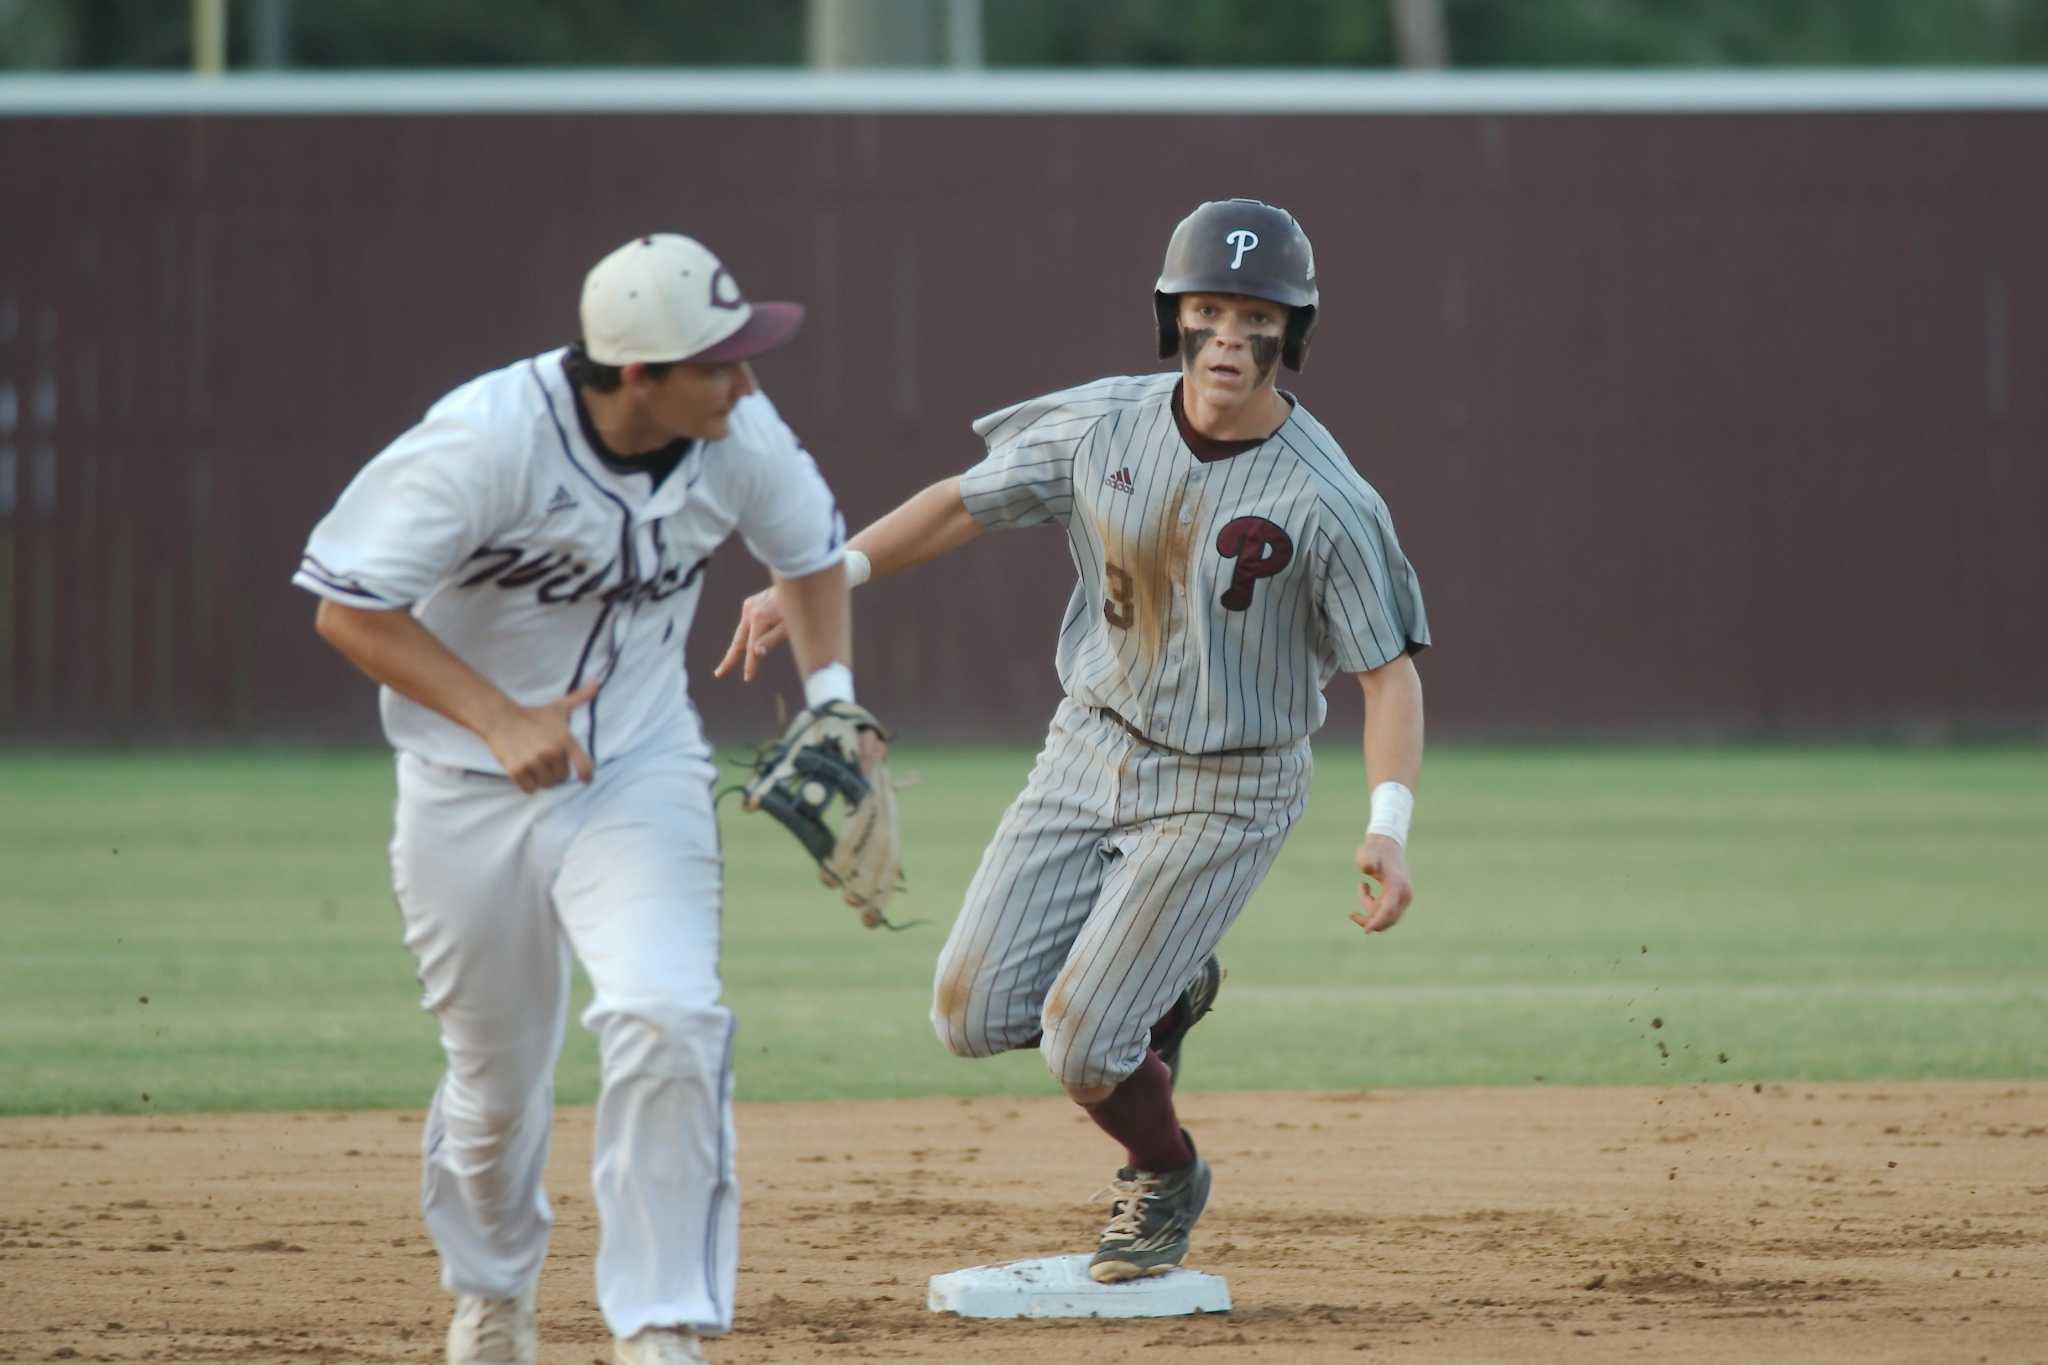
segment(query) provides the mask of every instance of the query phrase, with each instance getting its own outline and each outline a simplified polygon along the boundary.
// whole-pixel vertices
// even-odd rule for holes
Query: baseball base
[[[1085,1253],[966,1268],[930,1277],[927,1308],[970,1318],[1127,1318],[1181,1316],[1204,1312],[1225,1312],[1232,1308],[1226,1281],[1221,1277],[1182,1268],[1163,1275],[1117,1284],[1100,1284],[1089,1278]]]

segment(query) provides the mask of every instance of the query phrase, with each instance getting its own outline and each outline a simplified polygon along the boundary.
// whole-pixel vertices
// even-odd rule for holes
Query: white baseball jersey
[[[535,705],[561,697],[595,675],[605,679],[597,700],[571,717],[578,737],[596,762],[679,724],[701,746],[701,729],[687,699],[683,652],[709,554],[736,529],[757,559],[787,577],[825,570],[843,555],[844,523],[816,466],[764,394],[754,393],[735,406],[726,438],[698,444],[657,488],[646,475],[620,473],[597,456],[579,422],[577,404],[558,350],[491,372],[457,389],[363,468],[312,534],[294,583],[340,603],[370,609],[408,608],[442,643],[520,704]],[[384,728],[393,747],[451,767],[502,771],[480,736],[386,687],[379,695]]]
[[[1398,542],[1384,501],[1351,465],[1333,436],[1297,402],[1280,430],[1255,448],[1214,462],[1199,461],[1182,438],[1172,407],[1178,372],[1100,380],[1001,409],[974,423],[989,453],[962,478],[961,495],[969,511],[987,528],[1063,522],[1079,577],[1058,638],[1057,669],[1066,693],[1084,706],[1111,709],[1157,745],[1195,754],[1284,746],[1313,734],[1326,717],[1323,690],[1337,672],[1367,672],[1430,642],[1419,584]]]

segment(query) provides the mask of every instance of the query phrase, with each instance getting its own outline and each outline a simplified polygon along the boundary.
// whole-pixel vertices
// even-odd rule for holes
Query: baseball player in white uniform
[[[737,1262],[731,1019],[720,989],[721,856],[712,803],[713,760],[686,688],[683,651],[711,551],[736,531],[781,584],[809,700],[853,699],[843,520],[816,466],[757,385],[748,360],[789,339],[802,319],[798,304],[748,303],[717,257],[689,237],[663,234],[628,242],[589,271],[580,301],[581,341],[483,375],[453,391],[362,469],[314,530],[294,582],[319,596],[318,633],[379,684],[382,721],[398,757],[393,879],[405,932],[448,1062],[425,1125],[422,1209],[456,1305],[446,1351],[452,1365],[536,1361],[535,1291],[552,1219],[542,1183],[574,952],[594,988],[583,1022],[596,1036],[602,1062],[592,1183],[602,1231],[594,1278],[619,1365],[702,1360],[697,1339],[730,1329]]]
[[[959,547],[988,529],[1059,523],[1079,575],[1060,632],[1056,667],[1066,694],[1027,786],[998,825],[937,964],[931,1021],[949,1050],[976,1057],[1034,1044],[1069,1095],[1126,1150],[1090,1274],[1106,1283],[1165,1273],[1183,1260],[1210,1187],[1210,1169],[1176,1119],[1172,1090],[1182,1037],[1213,1003],[1222,979],[1214,950],[1276,857],[1307,796],[1311,735],[1326,718],[1323,690],[1338,672],[1354,674],[1367,702],[1363,746],[1371,813],[1355,862],[1364,877],[1352,919],[1370,934],[1395,926],[1413,897],[1404,851],[1423,748],[1422,688],[1412,658],[1430,642],[1420,589],[1381,499],[1321,424],[1275,382],[1278,364],[1300,370],[1314,329],[1319,298],[1309,240],[1288,212],[1254,200],[1204,203],[1174,230],[1154,293],[1160,357],[1180,356],[1179,372],[1107,379],[1014,405],[974,423],[988,453],[973,469],[927,488],[852,538],[847,556],[853,581],[896,573]],[[772,588],[748,600],[719,674],[743,660],[745,675],[782,636],[787,594]]]

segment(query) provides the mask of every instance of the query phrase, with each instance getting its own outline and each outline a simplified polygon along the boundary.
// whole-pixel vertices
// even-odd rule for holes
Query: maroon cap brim
[[[790,302],[758,302],[751,304],[751,314],[747,322],[737,331],[709,348],[685,358],[686,363],[724,363],[749,359],[781,345],[793,337],[801,326],[805,313],[802,305]]]

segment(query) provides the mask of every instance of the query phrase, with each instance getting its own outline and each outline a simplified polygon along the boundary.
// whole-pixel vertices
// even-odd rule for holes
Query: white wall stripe
[[[207,77],[176,73],[35,74],[0,77],[0,116],[71,116],[411,114],[802,113],[835,114],[1175,114],[1232,110],[1236,116],[1344,114],[1713,114],[1944,110],[2048,110],[2048,72],[2039,68],[1657,72],[1363,72],[1302,69],[1145,71],[1098,69],[1045,72],[811,72],[800,69],[703,70],[614,68],[594,72],[481,70],[257,73]]]

